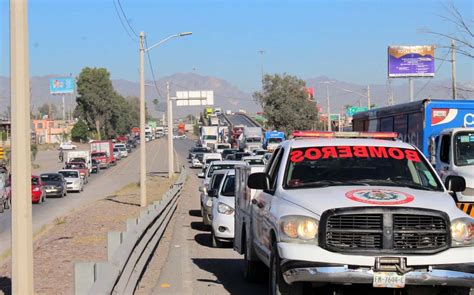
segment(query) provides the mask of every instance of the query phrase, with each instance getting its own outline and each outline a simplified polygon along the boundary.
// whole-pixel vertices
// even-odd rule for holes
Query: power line
[[[121,4],[120,0],[117,0],[118,5],[119,3],[120,10],[121,10],[125,20],[128,25],[128,26],[135,36],[138,38],[139,36],[132,26],[131,25],[125,13]]]
[[[448,50],[448,51],[442,60],[441,63],[437,69],[436,68],[435,75],[440,70],[446,60],[446,59],[449,54],[451,50]],[[432,78],[426,82],[423,86],[424,87],[420,88],[414,96],[415,97],[416,97],[431,83],[432,79]]]
[[[145,50],[147,54],[148,59],[151,72],[154,85],[155,89],[157,92],[159,98],[162,99],[163,99],[163,97],[160,92],[158,87],[157,84],[153,67],[150,54],[149,51]],[[145,45],[148,49],[148,44],[146,38],[145,39]]]
[[[112,0],[115,8],[116,13],[118,17],[123,28],[132,41],[136,42],[137,41],[138,41],[137,37],[132,36],[132,34],[130,33],[122,19],[122,16],[121,16],[117,6],[115,2],[115,0]]]

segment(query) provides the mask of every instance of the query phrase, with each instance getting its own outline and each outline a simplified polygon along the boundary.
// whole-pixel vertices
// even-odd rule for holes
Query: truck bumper
[[[278,248],[282,261],[282,270],[284,279],[287,283],[300,282],[317,282],[338,284],[365,283],[371,284],[373,281],[376,256],[353,255],[331,252],[321,248],[316,245],[288,243],[279,242]],[[460,247],[458,248],[451,248],[441,252],[429,255],[388,255],[390,257],[406,257],[406,266],[415,269],[405,274],[406,285],[437,285],[474,287],[474,247]],[[387,255],[379,255],[383,258]]]
[[[286,282],[290,284],[296,282],[310,282],[340,284],[373,284],[374,274],[373,270],[369,268],[364,268],[350,267],[344,264],[340,266],[311,266],[290,268],[286,267],[287,270],[283,272],[283,276]],[[412,271],[404,275],[406,285],[452,286],[463,287],[474,287],[474,264],[464,264],[462,265],[448,265],[437,267],[433,267],[424,271]],[[284,263],[281,268],[285,268]]]

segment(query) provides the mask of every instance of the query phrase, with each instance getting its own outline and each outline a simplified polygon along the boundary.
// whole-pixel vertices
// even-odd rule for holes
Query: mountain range
[[[155,116],[160,116],[166,108],[166,82],[170,83],[171,97],[175,96],[176,91],[193,90],[213,90],[215,106],[219,106],[224,110],[238,111],[242,109],[250,113],[257,113],[262,108],[252,99],[252,93],[245,92],[226,80],[210,76],[205,76],[194,73],[179,73],[170,76],[164,77],[156,81],[156,88],[153,81],[146,81],[146,100],[150,113]],[[346,105],[359,106],[367,106],[367,85],[361,85],[334,79],[324,76],[306,79],[307,86],[315,89],[315,101],[326,110],[326,85],[328,86],[331,108],[331,112],[336,113],[342,111]],[[389,97],[392,97],[395,104],[409,101],[409,92],[407,84],[397,80],[392,85],[378,84],[370,84],[371,104],[378,106],[384,106],[389,104]],[[446,99],[451,99],[451,81],[434,79],[416,79],[414,89],[415,99],[433,98]],[[38,107],[47,102],[55,103],[61,111],[61,97],[49,94],[49,79],[61,76],[59,75],[47,75],[31,77],[31,110],[36,111]],[[113,79],[112,83],[116,91],[124,96],[139,96],[139,83],[121,79]],[[0,76],[0,113],[3,114],[9,104],[8,102],[10,82],[9,78]],[[458,83],[458,99],[474,99],[474,80],[466,83]],[[174,113],[176,117],[199,113],[203,107],[174,107]],[[65,95],[66,110],[71,109],[75,101],[72,95]],[[158,99],[158,105],[153,104],[153,99]]]

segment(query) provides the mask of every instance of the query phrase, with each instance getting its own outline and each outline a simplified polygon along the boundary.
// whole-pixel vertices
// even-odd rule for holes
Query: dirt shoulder
[[[75,210],[64,216],[56,219],[46,230],[36,237],[33,245],[34,253],[35,294],[74,294],[74,262],[97,261],[107,261],[107,231],[126,231],[126,219],[137,217],[140,211],[139,188],[138,184],[132,184],[124,187],[111,196],[107,196],[103,199]],[[147,181],[148,203],[160,200],[163,195],[177,179],[177,176],[170,180],[161,176],[149,176]],[[11,281],[11,259],[9,258],[0,265],[0,294],[9,294]],[[68,198],[73,198],[74,194],[70,194]]]

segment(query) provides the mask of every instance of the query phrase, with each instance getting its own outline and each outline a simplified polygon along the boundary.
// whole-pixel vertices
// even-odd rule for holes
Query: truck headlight
[[[304,242],[317,243],[317,236],[319,224],[319,221],[313,218],[305,216],[296,216],[285,216],[280,219],[280,228],[282,233],[281,240],[288,242]]]
[[[234,208],[224,203],[219,202],[218,205],[217,211],[222,214],[225,214],[230,215],[234,212]]]
[[[474,219],[466,217],[462,217],[454,220],[451,223],[451,228],[452,246],[454,247],[465,246],[469,246],[474,245]]]

